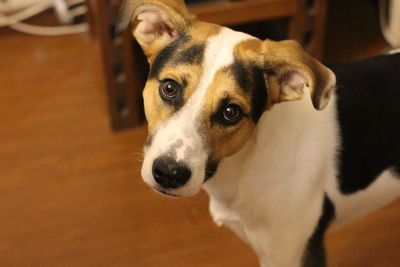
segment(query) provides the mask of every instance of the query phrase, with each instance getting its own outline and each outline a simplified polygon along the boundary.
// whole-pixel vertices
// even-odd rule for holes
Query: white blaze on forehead
[[[202,77],[200,78],[199,83],[195,92],[186,105],[192,109],[191,114],[197,114],[201,108],[201,104],[207,99],[204,99],[207,91],[213,81],[218,70],[233,63],[234,59],[233,51],[236,45],[241,42],[248,39],[254,39],[254,37],[244,33],[234,31],[228,28],[222,27],[220,32],[216,35],[212,36],[207,40],[203,63],[202,64]]]

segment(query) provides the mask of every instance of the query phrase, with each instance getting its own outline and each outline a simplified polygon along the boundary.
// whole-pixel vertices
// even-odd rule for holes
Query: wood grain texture
[[[83,35],[65,37],[43,38],[22,35],[0,30],[0,253],[0,266],[8,267],[45,266],[67,266],[86,267],[90,266],[171,267],[193,266],[198,267],[230,267],[257,266],[257,259],[251,250],[225,228],[219,228],[214,225],[208,213],[207,198],[204,193],[192,198],[176,200],[166,198],[154,193],[142,183],[139,173],[139,155],[146,133],[145,127],[123,132],[114,133],[109,129],[106,96],[102,74],[99,48]],[[394,267],[400,266],[400,226],[400,201],[378,213],[328,236],[329,255],[333,266]]]
[[[285,17],[289,17],[295,14],[297,10],[297,0],[244,0],[240,1],[219,0],[215,1],[201,2],[189,5],[189,10],[193,13],[197,15],[199,19],[213,23],[225,25],[230,25],[253,22],[256,21],[273,19]]]

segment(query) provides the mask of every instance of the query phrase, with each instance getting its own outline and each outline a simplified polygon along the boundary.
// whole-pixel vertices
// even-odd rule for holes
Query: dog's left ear
[[[332,71],[320,63],[303,50],[303,49],[297,42],[290,40],[276,42],[266,39],[263,43],[264,71],[269,89],[271,105],[281,102],[300,99],[303,95],[306,88],[308,88],[310,92],[312,102],[315,109],[320,110],[324,109],[328,103],[330,97],[335,87],[336,82],[336,78]]]
[[[191,21],[197,18],[189,12],[186,7],[183,0],[124,0],[121,9],[118,23],[116,28],[118,32],[125,30],[129,24],[132,24],[132,32],[138,42],[149,60],[160,50],[171,42],[180,35],[184,34],[186,28]]]

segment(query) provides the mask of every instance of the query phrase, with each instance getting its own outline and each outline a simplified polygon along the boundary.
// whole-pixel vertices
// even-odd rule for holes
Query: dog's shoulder
[[[353,193],[367,187],[385,170],[389,169],[400,170],[400,126],[399,122],[400,112],[400,53],[376,56],[372,58],[345,63],[333,64],[329,67],[334,71],[337,78],[336,99],[338,125],[340,130],[341,144],[339,155],[339,172],[340,188],[343,193]]]

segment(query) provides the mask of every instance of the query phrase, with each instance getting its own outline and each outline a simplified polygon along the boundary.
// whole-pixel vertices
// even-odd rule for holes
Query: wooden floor
[[[0,34],[0,267],[73,266],[187,267],[238,267],[257,266],[256,257],[244,244],[226,229],[215,227],[208,213],[207,198],[204,193],[192,198],[173,200],[155,194],[144,185],[139,175],[140,163],[140,152],[146,133],[145,127],[118,133],[110,132],[98,48],[84,36],[45,38],[26,36],[4,31]],[[400,201],[378,213],[328,236],[328,244],[331,266],[355,267],[400,267]]]

